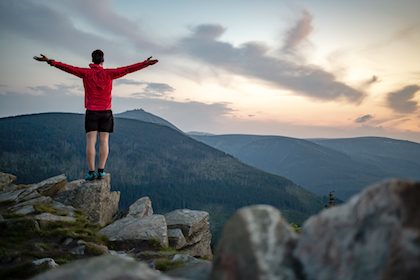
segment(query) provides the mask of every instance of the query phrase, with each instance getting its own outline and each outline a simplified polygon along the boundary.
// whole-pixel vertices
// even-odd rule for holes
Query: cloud
[[[155,83],[139,82],[134,80],[128,79],[118,79],[114,81],[114,85],[116,86],[123,85],[146,85],[146,86],[142,92],[133,93],[132,96],[151,97],[161,97],[166,96],[170,93],[174,92],[175,90],[174,88],[169,85],[165,83]]]
[[[358,123],[363,123],[368,121],[374,118],[374,116],[367,114],[369,115],[365,115],[356,119],[355,122]]]
[[[313,17],[307,10],[303,10],[303,14],[302,18],[297,21],[294,27],[289,30],[286,34],[285,42],[284,44],[283,51],[287,51],[294,50],[300,43],[306,39],[313,30],[313,26],[312,23]]]
[[[26,87],[29,89],[36,92],[37,94],[50,96],[55,95],[59,96],[62,95],[79,95],[83,93],[83,88],[80,86],[76,85],[56,84],[57,85],[53,85],[57,88],[52,88],[48,86],[44,86]],[[79,91],[75,93],[74,90]]]
[[[16,1],[10,0],[0,1],[0,29],[3,32],[15,33],[35,41],[43,43],[48,42],[49,45],[64,48],[75,53],[80,54],[81,49],[86,51],[94,49],[99,45],[105,45],[112,44],[112,41],[104,39],[94,34],[90,34],[76,29],[66,14],[54,10],[39,3],[25,0]]]
[[[268,54],[270,49],[266,44],[255,42],[247,42],[239,46],[235,46],[230,43],[220,41],[219,39],[226,29],[220,25],[214,24],[204,24],[194,28],[191,35],[180,40],[180,48],[189,55],[202,61],[214,67],[220,68],[233,74],[240,75],[265,81],[279,89],[288,89],[299,95],[306,96],[321,101],[343,101],[353,103],[360,103],[365,96],[364,92],[355,89],[337,80],[334,74],[328,72],[316,66],[312,65],[299,64],[295,62],[284,59],[273,57]]]
[[[387,103],[390,108],[397,112],[402,113],[414,113],[419,107],[417,101],[412,100],[415,96],[415,95],[420,89],[419,85],[409,85],[398,91],[388,93],[387,99]]]

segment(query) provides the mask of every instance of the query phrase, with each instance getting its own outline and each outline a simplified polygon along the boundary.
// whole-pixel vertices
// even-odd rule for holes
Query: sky
[[[51,59],[79,67],[90,67],[92,50],[101,49],[105,54],[105,68],[114,68],[141,62],[152,55],[159,63],[113,81],[113,114],[141,108],[170,122],[185,132],[197,131],[218,134],[243,134],[276,135],[300,138],[341,138],[367,136],[378,136],[420,142],[420,16],[420,0],[359,0],[347,1],[325,0],[162,0],[154,1],[132,0],[1,0],[0,5],[0,117],[47,112],[65,112],[84,113],[84,91],[81,79],[31,58],[43,54]]]

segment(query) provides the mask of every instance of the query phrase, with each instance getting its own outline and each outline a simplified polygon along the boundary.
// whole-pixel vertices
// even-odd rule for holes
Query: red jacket
[[[82,68],[76,67],[52,60],[51,61],[51,66],[54,66],[64,71],[82,78],[85,90],[85,108],[92,111],[98,111],[111,110],[111,104],[112,98],[111,94],[112,88],[112,80],[122,77],[127,74],[134,72],[149,66],[147,61],[124,67],[113,69],[105,69],[98,65],[94,64],[89,64],[90,68]]]

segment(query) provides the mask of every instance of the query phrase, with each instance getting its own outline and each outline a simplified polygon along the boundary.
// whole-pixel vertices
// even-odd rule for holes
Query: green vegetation
[[[300,227],[296,224],[295,223],[291,223],[290,225],[292,228],[296,233],[300,233],[301,231],[301,227]]]
[[[37,204],[32,204],[37,214],[40,213],[49,213],[61,216],[68,216],[68,213],[64,211],[60,211],[53,208],[51,204],[43,203],[39,203]]]
[[[184,262],[180,260],[174,262],[166,258],[158,258],[160,259],[155,259],[154,262],[155,265],[157,270],[164,271],[165,271],[180,267],[185,266]]]

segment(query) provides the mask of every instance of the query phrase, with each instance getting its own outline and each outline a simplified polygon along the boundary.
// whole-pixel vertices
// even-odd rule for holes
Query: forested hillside
[[[324,199],[301,188],[286,178],[270,174],[240,162],[233,157],[184,135],[168,127],[135,120],[116,118],[115,123],[115,131],[110,138],[110,154],[106,169],[111,175],[111,183],[113,190],[121,190],[120,208],[124,209],[141,196],[150,196],[156,213],[164,213],[175,209],[184,208],[207,210],[212,216],[212,226],[221,228],[224,222],[235,209],[250,204],[270,204],[280,209],[291,222],[301,223],[305,219],[323,208]],[[84,178],[86,174],[84,116],[77,114],[51,113],[6,118],[0,119],[0,170],[18,176],[18,183],[33,183],[58,174],[66,174],[69,180]]]
[[[347,199],[369,185],[388,178],[420,179],[420,144],[406,141],[402,141],[383,138],[359,138],[349,139],[307,140],[277,136],[235,135],[199,136],[193,134],[191,137],[236,157],[245,163],[274,174],[287,177],[306,189],[317,194],[322,195],[334,190],[336,196],[342,199]]]

